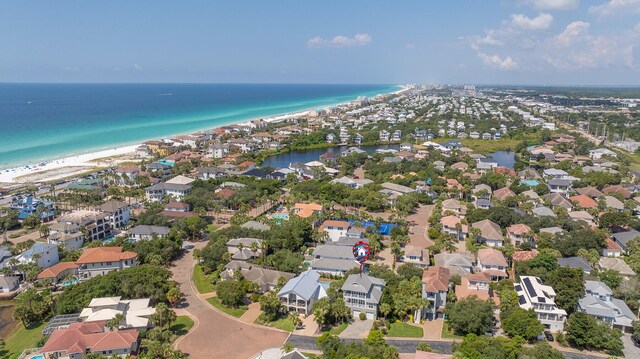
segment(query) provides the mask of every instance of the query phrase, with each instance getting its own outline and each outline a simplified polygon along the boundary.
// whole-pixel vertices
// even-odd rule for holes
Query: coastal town
[[[23,359],[68,358],[361,358],[640,358],[640,100],[617,95],[614,91],[495,87],[404,85],[400,91],[285,115],[145,142],[81,166],[59,163],[52,173],[49,168],[23,170],[19,176],[5,169],[0,186],[0,357]]]

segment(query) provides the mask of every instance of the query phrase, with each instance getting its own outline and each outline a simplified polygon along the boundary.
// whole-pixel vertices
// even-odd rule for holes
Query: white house
[[[538,319],[546,329],[555,332],[562,332],[567,315],[566,311],[557,307],[555,303],[555,298],[556,294],[553,288],[543,284],[538,277],[528,276],[520,276],[520,283],[514,283],[514,287],[519,297],[519,306],[525,310],[533,309],[536,314]]]
[[[319,283],[320,274],[313,270],[307,270],[296,277],[288,281],[278,294],[284,307],[290,311],[296,311],[306,315],[310,314],[314,303],[318,300],[327,296],[326,289]]]

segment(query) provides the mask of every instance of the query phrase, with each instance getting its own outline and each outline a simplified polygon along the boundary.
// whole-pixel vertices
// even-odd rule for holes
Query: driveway
[[[423,249],[434,244],[434,242],[429,239],[427,234],[428,224],[428,220],[434,208],[434,205],[420,205],[416,211],[416,212],[408,216],[407,220],[410,224],[409,231],[410,241],[410,245],[416,247]]]
[[[348,325],[346,329],[339,334],[339,338],[344,339],[363,339],[367,337],[373,325],[373,320],[361,320],[357,319]]]
[[[443,319],[439,318],[434,320],[425,320],[423,328],[423,339],[428,340],[440,340],[441,338],[443,326]]]
[[[629,334],[623,334],[622,339],[624,347],[623,352],[625,356],[625,358],[640,358],[640,348],[636,347],[633,343],[631,339],[631,335]]]
[[[249,358],[260,352],[269,348],[279,348],[285,341],[288,334],[280,331],[243,323],[234,318],[228,316],[217,311],[207,302],[198,296],[195,289],[191,283],[191,275],[194,264],[192,250],[188,250],[172,267],[173,279],[179,283],[185,299],[181,307],[197,319],[197,323],[193,329],[177,343],[177,349],[187,353],[190,358],[198,359],[219,358]],[[196,248],[202,248],[206,242],[196,243]]]

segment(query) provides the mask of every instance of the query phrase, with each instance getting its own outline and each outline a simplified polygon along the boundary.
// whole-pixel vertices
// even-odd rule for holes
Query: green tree
[[[379,330],[373,329],[372,329],[364,340],[365,344],[373,346],[382,346],[386,344],[386,340],[385,340],[383,335]]]
[[[619,330],[611,328],[608,324],[600,322],[594,317],[582,312],[575,312],[569,316],[565,329],[567,333],[566,338],[571,345],[580,349],[605,350],[612,355],[621,355],[623,346],[621,339],[622,334]]]
[[[564,359],[564,355],[558,350],[552,347],[549,343],[545,341],[537,342],[533,348],[523,348],[521,353],[519,357],[521,359]]]
[[[217,296],[221,303],[227,306],[234,307],[239,306],[242,302],[246,294],[245,289],[241,282],[237,280],[227,280],[221,281],[216,285],[216,292]]]
[[[156,327],[161,328],[168,328],[168,326],[176,320],[176,316],[175,312],[171,309],[164,303],[159,303],[156,307],[155,313],[150,316],[150,320]]]
[[[457,334],[464,335],[472,333],[480,335],[484,333],[492,327],[493,315],[492,305],[487,301],[479,301],[476,296],[472,296],[455,302],[446,304],[445,312],[449,319],[449,324]]]
[[[519,336],[530,342],[534,342],[544,329],[544,328],[537,318],[537,316],[533,310],[526,310],[519,307],[516,307],[503,314],[501,319],[502,327],[507,334],[511,337]]]
[[[272,292],[268,292],[259,298],[260,308],[263,313],[265,317],[266,321],[272,321],[276,320],[282,308],[282,305],[279,297]]]

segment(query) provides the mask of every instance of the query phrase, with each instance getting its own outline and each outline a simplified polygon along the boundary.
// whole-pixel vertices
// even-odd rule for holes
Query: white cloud
[[[515,70],[518,66],[517,62],[510,56],[504,57],[506,58],[501,58],[498,54],[490,55],[480,52],[478,52],[478,56],[482,61],[486,65],[490,67],[499,69],[504,70]]]
[[[580,21],[575,21],[566,26],[565,30],[561,33],[555,36],[555,40],[562,46],[569,46],[577,40],[584,39],[588,34],[589,29],[590,25],[588,22]]]
[[[308,40],[307,45],[309,48],[326,47],[342,48],[349,47],[362,46],[370,44],[372,42],[372,38],[366,33],[357,34],[352,37],[348,37],[343,35],[338,35],[330,39],[325,39],[317,36]]]
[[[133,64],[133,68],[137,70],[142,70],[142,67],[138,64]]]
[[[589,13],[596,15],[599,18],[610,16],[620,13],[640,13],[640,0],[610,0],[602,4],[589,7]]]
[[[579,0],[529,0],[528,3],[532,5],[535,9],[540,10],[569,10],[577,8],[579,5]]]
[[[511,14],[511,23],[514,27],[519,28],[525,30],[532,30],[536,31],[549,29],[553,21],[553,15],[546,13],[541,13],[536,17],[530,18],[525,15],[521,14]]]

